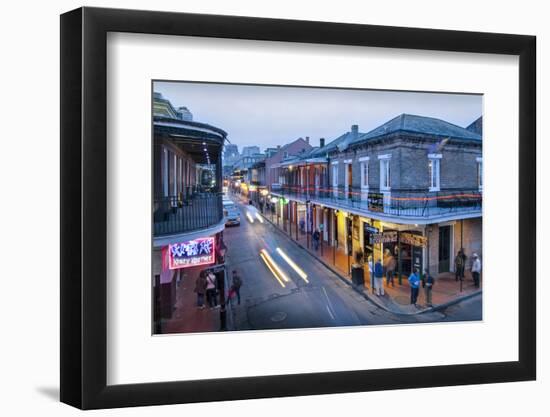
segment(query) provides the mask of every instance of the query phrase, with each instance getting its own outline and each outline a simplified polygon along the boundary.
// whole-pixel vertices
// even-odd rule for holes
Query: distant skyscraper
[[[224,156],[225,158],[229,158],[234,157],[239,155],[238,149],[238,145],[234,144],[226,144],[224,148]]]
[[[242,152],[242,156],[251,156],[251,155],[260,153],[260,149],[259,146],[244,146]]]
[[[186,121],[193,121],[193,116],[192,114],[187,107],[182,106],[177,108],[177,110],[180,116],[180,119]]]

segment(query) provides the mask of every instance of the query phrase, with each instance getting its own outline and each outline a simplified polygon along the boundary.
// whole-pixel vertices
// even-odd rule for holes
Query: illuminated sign
[[[395,231],[388,231],[390,232],[385,232],[381,233],[373,234],[370,235],[371,242],[369,243],[373,244],[388,243],[397,242],[397,232]]]
[[[427,238],[424,236],[414,234],[410,233],[401,233],[400,238],[401,242],[403,242],[412,245],[412,246],[425,247],[427,246]]]
[[[169,245],[168,249],[169,263],[169,269],[176,269],[211,264],[215,262],[215,237],[209,237],[207,238],[201,238],[185,242],[173,244]]]
[[[368,192],[368,210],[375,212],[383,212],[384,210],[384,198],[383,194],[379,193]]]

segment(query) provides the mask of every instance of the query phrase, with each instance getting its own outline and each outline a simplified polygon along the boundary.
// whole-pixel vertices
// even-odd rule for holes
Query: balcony
[[[352,211],[369,216],[382,219],[407,220],[411,222],[427,223],[431,220],[441,220],[464,217],[476,217],[481,215],[482,207],[482,192],[478,189],[443,189],[437,192],[431,192],[427,190],[393,189],[386,191],[370,188],[369,190],[352,188],[346,190],[343,186],[333,187],[311,188],[284,185],[278,190],[272,190],[273,194],[302,201],[307,201],[339,209]]]
[[[153,216],[154,232],[155,237],[187,233],[209,228],[218,224],[222,221],[223,217],[222,194],[215,192],[210,193],[194,193],[191,198],[184,199],[180,196],[175,196],[160,198],[154,200],[154,212]]]

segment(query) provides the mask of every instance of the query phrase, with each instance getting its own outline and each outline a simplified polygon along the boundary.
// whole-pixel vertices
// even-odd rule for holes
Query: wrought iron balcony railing
[[[481,212],[482,206],[482,192],[478,189],[442,189],[438,191],[434,191],[407,189],[398,189],[382,190],[373,188],[365,189],[339,187],[309,187],[282,185],[279,190],[272,189],[272,193],[290,198],[297,198],[303,200],[308,200],[322,204],[330,204],[340,207],[357,209],[369,213],[381,213],[392,216],[400,216],[410,218],[428,218],[463,213]]]
[[[159,236],[190,232],[195,231],[213,226],[222,221],[223,215],[222,194],[217,192],[194,193],[191,198],[184,199],[182,195],[154,199],[154,211],[153,215],[154,229],[154,235]]]

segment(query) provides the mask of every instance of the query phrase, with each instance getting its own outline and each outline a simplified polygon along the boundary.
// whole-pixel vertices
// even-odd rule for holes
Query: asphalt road
[[[251,206],[241,204],[237,198],[233,198],[241,212],[241,226],[227,227],[224,233],[224,240],[227,246],[226,261],[230,277],[233,270],[237,270],[243,279],[243,285],[241,289],[241,306],[234,299],[229,322],[229,328],[235,330],[253,330],[328,327],[382,324],[388,324],[449,321],[470,319],[461,307],[449,308],[446,312],[425,314],[410,316],[396,315],[381,309],[356,292],[311,255],[292,241],[267,221],[260,222],[255,214],[257,210]],[[288,282],[278,279],[261,258],[259,253],[262,249],[266,250],[273,260],[288,278]],[[307,274],[306,280],[302,278],[276,249],[278,248]],[[248,211],[253,219],[253,223],[245,216]]]

